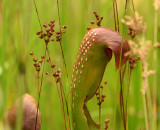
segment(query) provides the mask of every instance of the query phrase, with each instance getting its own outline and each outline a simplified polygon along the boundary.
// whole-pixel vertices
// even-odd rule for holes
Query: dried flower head
[[[129,16],[125,16],[126,22],[123,18],[121,21],[122,23],[126,25],[129,29],[130,31],[134,31],[134,35],[137,35],[141,33],[144,33],[146,29],[146,24],[143,23],[143,18],[140,16],[139,15],[136,11],[135,13],[135,18],[133,18]]]
[[[143,86],[141,90],[141,91],[144,95],[146,92],[146,90],[148,86],[148,77],[153,74],[155,73],[155,71],[149,70],[148,71],[148,66],[147,59],[150,49],[151,42],[150,41],[146,41],[144,37],[143,38],[139,39],[141,38],[138,39],[138,43],[135,43],[135,42],[131,40],[128,42],[130,47],[130,51],[126,53],[126,55],[132,57],[139,56],[142,63],[143,72],[142,73],[143,82]],[[134,67],[136,66],[131,66]]]
[[[146,41],[145,38],[139,38],[138,41],[138,43],[133,42],[135,41],[130,40],[128,43],[130,47],[130,51],[129,51],[124,55],[132,57],[136,56],[140,56],[140,60],[141,58],[142,62],[145,61],[148,55],[151,43],[150,41]]]
[[[158,10],[160,6],[160,0],[155,0],[154,4],[153,5],[156,11],[158,11]]]
[[[155,43],[154,46],[154,48],[160,48],[160,43]]]

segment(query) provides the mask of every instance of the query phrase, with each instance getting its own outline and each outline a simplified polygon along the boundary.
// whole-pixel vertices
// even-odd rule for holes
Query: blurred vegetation
[[[27,92],[37,100],[38,99],[37,74],[33,65],[32,57],[28,54],[32,51],[36,54],[33,56],[39,58],[44,54],[45,46],[44,42],[37,37],[36,32],[40,30],[40,26],[38,20],[34,5],[32,0],[0,0],[0,129],[2,129],[3,117],[5,113],[11,106],[16,99],[17,98]],[[67,80],[60,47],[58,42],[49,43],[49,48],[53,61],[57,68],[61,68],[62,72],[62,77],[63,83],[66,87],[68,92],[70,84],[72,72],[72,68],[77,54],[78,48],[83,37],[87,31],[87,27],[92,27],[90,21],[96,20],[92,12],[96,11],[99,15],[104,17],[102,24],[105,27],[114,29],[114,20],[112,0],[59,0],[60,10],[60,14],[62,25],[68,25],[67,32],[63,36],[62,44],[68,72],[69,76],[69,84]],[[113,57],[109,64],[107,65],[103,80],[108,82],[104,89],[106,96],[105,102],[102,105],[102,126],[104,126],[105,119],[110,119],[109,128],[112,129],[119,130],[123,129],[123,125],[119,105],[119,74],[115,67],[114,59]],[[42,90],[40,101],[40,109],[42,117],[42,130],[52,130],[65,129],[62,113],[55,81],[51,75],[45,75]],[[130,89],[128,100],[128,129],[130,130],[145,129],[145,124],[143,103],[143,99],[141,91],[142,81],[141,70],[142,72],[141,62],[139,61],[132,73]],[[149,0],[134,0],[134,6],[136,11],[143,17],[145,22],[147,25],[147,30],[145,36],[146,40],[151,40],[153,46],[154,16],[154,12],[153,1]],[[41,1],[36,0],[36,3],[40,18],[42,24],[49,23],[50,20],[55,20],[56,28],[58,28],[57,0],[49,0]],[[157,129],[160,129],[160,96],[158,92],[160,92],[160,81],[158,80],[160,76],[160,49],[158,49],[157,70]],[[87,104],[93,118],[98,123],[98,107],[96,97],[95,97]],[[124,18],[125,4],[125,0],[122,1],[118,0],[119,21]],[[149,68],[153,70],[153,47],[152,47],[148,58]],[[128,6],[126,12],[127,15],[133,16],[134,14],[132,7],[131,1],[128,1]],[[149,76],[149,89],[151,96],[152,101],[152,92],[153,76]],[[158,41],[160,44],[160,22],[158,22]],[[124,36],[129,39],[127,27],[125,29]],[[124,86],[127,87],[128,74],[124,80]],[[46,63],[45,71],[49,71],[50,66]],[[120,31],[122,34],[123,26],[120,21]],[[160,11],[159,13],[159,19],[160,17]]]

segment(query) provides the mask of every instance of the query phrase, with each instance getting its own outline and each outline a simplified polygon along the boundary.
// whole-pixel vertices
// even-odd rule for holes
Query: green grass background
[[[17,98],[27,92],[37,100],[38,96],[37,74],[33,66],[32,57],[28,54],[33,50],[35,54],[34,57],[40,58],[40,56],[44,55],[45,46],[43,40],[40,40],[35,33],[40,29],[40,27],[34,5],[33,0],[0,0],[0,129],[3,128],[2,123],[3,117],[5,113],[11,106],[16,99]],[[114,29],[114,20],[112,0],[59,0],[60,14],[62,25],[66,25],[68,26],[66,34],[64,34],[62,43],[69,76],[69,83],[67,82],[62,56],[59,43],[55,42],[49,44],[49,48],[52,60],[56,65],[56,69],[61,68],[62,72],[62,80],[68,91],[71,79],[72,69],[80,43],[84,35],[87,31],[86,27],[93,27],[89,22],[95,20],[93,13],[95,10],[99,15],[104,17],[102,24],[102,26]],[[114,65],[114,56],[108,65],[107,65],[103,80],[108,82],[107,86],[105,86],[103,93],[107,95],[105,101],[102,105],[102,125],[104,128],[104,123],[105,119],[110,119],[109,127],[110,129],[121,130],[123,129],[123,125],[119,107],[119,74]],[[42,130],[61,130],[65,129],[57,89],[53,77],[50,75],[44,77],[40,103],[40,109],[42,117]],[[141,63],[138,62],[137,67],[132,71],[130,90],[128,101],[128,126],[129,130],[141,130],[145,129],[144,112],[142,96],[140,90],[142,86],[141,67]],[[135,10],[142,16],[147,26],[147,30],[145,36],[146,40],[151,40],[153,46],[154,16],[153,0],[134,0]],[[52,19],[56,19],[56,27],[58,30],[58,17],[56,0],[36,0],[36,3],[40,18],[42,24],[48,23]],[[160,73],[160,49],[158,49],[157,82],[157,106],[158,110],[157,115],[157,129],[160,129],[160,79],[159,81]],[[89,109],[94,120],[98,123],[98,108],[95,96],[88,104]],[[119,21],[124,18],[125,4],[125,0],[118,0]],[[149,68],[153,70],[153,47],[151,47],[150,53],[148,58]],[[127,10],[126,9],[127,14],[133,16],[133,13],[131,1],[129,0]],[[152,95],[152,85],[153,75],[149,79],[149,90]],[[160,43],[160,22],[158,22],[158,40]],[[45,71],[51,72],[50,69],[49,64],[46,63]],[[124,85],[127,87],[128,75],[126,74]],[[127,33],[127,29],[125,28],[124,36],[128,39]],[[120,22],[120,32],[122,33],[123,26]]]

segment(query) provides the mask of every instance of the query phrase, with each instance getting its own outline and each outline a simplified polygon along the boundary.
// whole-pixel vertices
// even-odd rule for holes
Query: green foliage
[[[3,117],[5,113],[11,106],[15,100],[26,92],[27,92],[31,95],[38,101],[38,88],[37,73],[34,68],[32,58],[29,54],[32,50],[36,54],[33,56],[39,58],[44,54],[45,46],[44,42],[38,38],[35,34],[40,28],[34,5],[32,0],[2,0],[0,3],[0,129],[2,128]],[[95,11],[104,17],[102,24],[105,27],[114,29],[114,23],[113,6],[111,0],[60,0],[60,14],[62,25],[68,25],[67,33],[63,35],[62,44],[68,72],[69,76],[69,84],[66,78],[66,74],[60,47],[58,42],[54,42],[49,44],[50,55],[57,67],[57,69],[61,67],[62,82],[65,87],[66,85],[66,91],[69,92],[71,80],[72,70],[76,57],[79,46],[84,35],[87,31],[86,27],[93,27],[89,22],[95,20],[93,13]],[[42,117],[42,130],[57,129],[65,129],[63,117],[55,81],[51,75],[50,65],[46,63],[45,72],[49,71],[50,75],[45,75],[44,77],[40,101],[40,109]],[[102,82],[107,80],[108,84],[103,91],[106,95],[105,101],[102,105],[102,115],[101,117],[102,123],[103,128],[105,119],[110,119],[109,128],[123,130],[123,124],[119,102],[119,72],[116,71],[114,58],[108,63],[104,75]],[[132,72],[130,84],[130,89],[128,99],[128,130],[143,129],[145,128],[145,122],[142,93],[140,91],[142,84],[142,78],[141,73],[142,69],[140,60]],[[135,10],[143,17],[147,25],[147,30],[145,35],[145,39],[153,41],[154,33],[153,35],[154,25],[154,14],[153,1],[149,0],[148,1],[144,0],[141,1],[135,0],[134,3]],[[35,1],[36,2],[42,24],[47,23],[52,19],[55,19],[56,28],[58,29],[58,17],[56,0]],[[158,79],[160,76],[160,60],[158,57],[157,62],[157,129],[160,129],[160,96],[158,93],[160,90],[160,84]],[[96,97],[93,97],[93,99],[89,101],[87,105],[92,116],[95,121],[98,122],[98,107]],[[119,20],[124,19],[125,4],[125,0],[123,1],[118,1]],[[153,70],[153,46],[148,57],[149,68]],[[127,15],[134,15],[131,2],[130,0],[126,11]],[[150,91],[152,101],[152,94],[153,76],[149,76],[149,86],[148,91]],[[124,91],[127,91],[128,74],[126,74],[124,78]],[[127,28],[124,28],[124,38],[129,39]],[[158,22],[158,41],[160,44],[160,22]],[[120,31],[122,34],[123,26],[120,22]],[[157,56],[160,57],[160,50],[158,49]],[[160,19],[160,12],[159,17]]]

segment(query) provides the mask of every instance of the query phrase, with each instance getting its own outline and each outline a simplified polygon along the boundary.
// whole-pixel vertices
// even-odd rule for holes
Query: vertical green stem
[[[153,79],[153,117],[155,129],[156,129],[156,110],[157,112],[156,108],[157,104],[156,106],[156,99],[157,93],[156,95],[157,80],[157,76],[155,75],[157,75],[155,72]],[[158,8],[157,10],[155,6],[154,19],[154,46],[157,42],[157,28],[158,14]],[[157,50],[158,49],[154,48],[153,55],[154,70],[158,69],[157,68]],[[158,4],[158,0],[154,0],[155,5]]]
[[[101,102],[100,104],[101,100],[101,95],[100,86],[99,89],[99,104],[100,102],[99,107],[99,122],[100,126],[99,130],[101,130]]]
[[[63,50],[62,43],[62,39],[60,40],[60,44],[61,52],[62,52],[63,62],[65,67],[67,78],[68,83],[69,81],[67,69],[66,63]],[[58,16],[59,20],[59,31],[61,32],[61,22],[60,15],[59,4],[59,0],[57,0]],[[61,34],[60,32],[61,38],[62,38],[62,32]],[[65,89],[66,91],[66,88]]]
[[[146,125],[145,129],[148,130],[149,130],[148,117],[148,116],[147,112],[148,114],[147,109],[147,105],[146,98],[146,94],[143,94],[143,100],[144,106],[145,120],[145,127]]]

